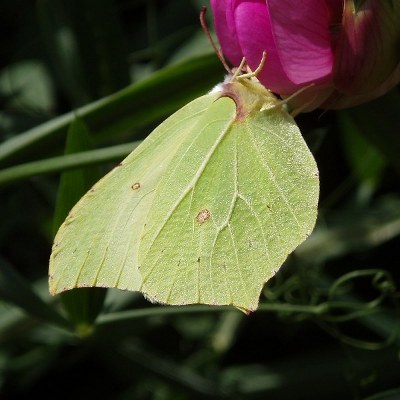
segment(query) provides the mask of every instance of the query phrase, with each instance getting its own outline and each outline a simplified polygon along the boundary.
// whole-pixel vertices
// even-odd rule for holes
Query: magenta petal
[[[329,27],[332,20],[332,8],[330,4],[333,0],[305,0],[293,2],[293,0],[266,0],[272,23],[272,30],[282,66],[289,79],[295,84],[318,83],[325,83],[331,79],[333,64],[333,54]],[[342,0],[337,0],[340,5]]]
[[[212,0],[210,1],[214,17],[214,24],[217,36],[224,56],[235,66],[239,65],[243,56],[238,42],[233,15],[232,0]]]
[[[243,0],[236,0],[234,6],[234,13],[237,35],[244,56],[250,68],[254,70],[258,67],[262,58],[262,52],[266,50],[267,56],[265,64],[258,78],[266,87],[275,92],[282,94],[290,94],[299,88],[289,80],[282,66],[271,29],[271,25],[268,10],[264,0],[255,0],[251,1]]]

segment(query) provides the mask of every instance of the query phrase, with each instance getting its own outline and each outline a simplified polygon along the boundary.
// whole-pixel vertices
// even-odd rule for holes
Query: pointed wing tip
[[[236,305],[232,304],[236,309],[242,312],[247,316],[251,315],[253,313],[257,310],[258,307],[257,306],[253,307],[251,307],[240,305]]]

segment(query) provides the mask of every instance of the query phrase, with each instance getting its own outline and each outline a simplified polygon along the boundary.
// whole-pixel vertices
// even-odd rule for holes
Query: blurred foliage
[[[47,289],[47,267],[54,230],[75,200],[100,176],[147,135],[163,118],[223,79],[224,72],[199,26],[197,13],[204,2],[168,0],[34,0],[0,2],[0,22],[4,32],[0,39],[0,247],[0,399],[46,398],[149,399],[155,400],[208,398],[245,399],[397,399],[400,392],[399,280],[400,210],[400,97],[399,88],[374,102],[344,111],[315,112],[298,116],[298,123],[317,160],[321,177],[320,221],[311,237],[292,255],[276,277],[265,286],[259,311],[247,317],[229,307],[162,307],[149,304],[138,294],[112,290],[97,292],[86,290],[67,298],[50,298]]]

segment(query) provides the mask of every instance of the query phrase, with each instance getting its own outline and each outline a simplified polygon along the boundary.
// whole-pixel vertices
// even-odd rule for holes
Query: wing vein
[[[246,283],[243,276],[239,263],[239,259],[237,251],[237,248],[235,244],[235,238],[230,224],[228,224],[228,227],[231,238],[233,250],[234,250],[234,254],[236,262],[236,268],[239,272],[240,279],[244,290],[244,294],[249,305],[250,303],[248,295],[249,291]]]
[[[257,145],[256,140],[251,130],[250,130],[246,124],[246,129],[248,133],[251,138],[251,143],[253,144],[256,153],[261,162],[265,169],[268,173],[273,183],[292,216],[300,229],[301,226],[299,221],[286,197],[286,196],[282,189],[278,183],[273,172],[270,167],[267,163],[261,152],[259,147]]]
[[[265,252],[265,253],[270,261],[270,257],[267,244],[267,238],[264,231],[260,216],[259,215],[254,209],[250,202],[241,194],[239,192],[238,197],[239,198],[240,198],[248,208],[251,213],[257,221],[258,224],[260,228],[264,244]],[[275,225],[274,221],[272,221],[274,223],[274,227]]]
[[[195,185],[201,176],[209,161],[224,137],[229,132],[231,125],[234,121],[233,118],[222,131],[208,153],[206,155],[204,159],[199,168],[189,183],[183,188],[182,193],[177,200],[172,206],[170,210],[166,215],[156,233],[152,239],[153,244],[155,240],[156,240],[168,221],[169,221],[174,211],[184,199],[188,192],[193,189]],[[207,124],[200,132],[199,134],[202,134],[205,128],[211,124]],[[179,167],[179,162],[178,162],[172,172]],[[186,153],[193,144],[195,140],[194,139],[192,143],[185,152]],[[218,121],[223,121],[222,119]]]

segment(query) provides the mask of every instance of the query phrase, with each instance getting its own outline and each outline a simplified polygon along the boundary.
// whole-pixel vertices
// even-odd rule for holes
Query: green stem
[[[0,171],[0,186],[9,183],[37,175],[47,174],[61,171],[90,165],[98,164],[121,159],[126,156],[136,147],[141,143],[139,141],[129,143],[105,148],[65,155],[23,164],[5,169]]]
[[[95,133],[96,138],[115,136],[146,126],[170,114],[192,99],[204,93],[206,88],[215,84],[219,79],[221,72],[217,58],[213,55],[205,55],[170,66],[156,72],[149,77],[108,96],[42,124],[16,136],[0,144],[0,164],[4,166],[9,165],[20,159],[28,151],[32,154],[36,154],[49,144],[54,147],[54,141],[63,137],[76,114],[86,123],[90,131]]]
[[[215,307],[203,305],[192,305],[188,306],[163,306],[124,311],[100,315],[96,322],[100,325],[110,324],[115,322],[163,315],[171,315],[208,312],[240,312],[236,309],[228,306]],[[299,305],[284,303],[266,303],[259,306],[258,311],[271,311],[288,312],[292,313],[297,312],[303,312],[316,315],[320,315],[328,311],[329,306],[326,302],[315,306],[305,305]]]

